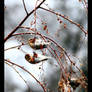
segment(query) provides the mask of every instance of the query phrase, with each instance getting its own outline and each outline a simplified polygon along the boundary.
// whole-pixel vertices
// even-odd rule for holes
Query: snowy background
[[[38,17],[44,20],[45,20],[48,26],[48,29],[50,34],[49,35],[69,52],[69,53],[74,55],[80,59],[80,62],[84,64],[86,68],[85,69],[87,68],[87,37],[85,37],[84,33],[77,27],[74,25],[68,22],[62,18],[62,22],[63,21],[67,24],[67,28],[69,29],[64,29],[63,26],[58,23],[57,18],[54,14],[49,13],[40,9],[37,10]],[[25,54],[21,51],[15,48],[16,49],[13,49],[5,51],[5,57],[6,59],[10,59],[11,61],[23,66],[29,71],[40,81],[46,80],[45,81],[50,89],[51,90],[55,92],[58,92],[56,91],[58,80],[59,82],[59,73],[60,75],[59,67],[57,67],[57,64],[55,59],[53,57],[52,59],[45,62],[43,64],[41,63],[34,65],[29,64],[24,58],[24,56]],[[60,14],[68,15],[70,19],[80,24],[86,29],[87,29],[87,17],[86,12],[82,3],[81,3],[77,0],[46,0],[46,2],[49,6],[51,8],[57,12],[62,13]],[[17,26],[24,17],[26,14],[23,7],[22,0],[5,0],[6,9],[5,12],[5,37]],[[19,76],[11,67],[6,64],[5,65],[5,92],[29,92],[25,83]],[[30,86],[30,87],[33,91],[31,92],[43,92],[43,91],[39,84],[28,74],[24,71],[18,68],[16,68],[27,82]],[[19,43],[16,39],[12,37],[5,43],[5,49],[13,46],[17,46]],[[25,0],[25,2],[28,12],[29,12],[34,9],[35,3],[36,0]],[[26,47],[22,47],[24,51],[31,53],[34,51],[29,46],[24,46]],[[33,15],[31,15],[26,21],[23,25],[30,26],[30,22],[33,18]],[[37,25],[38,29],[42,30],[41,28],[41,24],[38,18],[37,23],[38,21]],[[54,37],[55,34],[57,29],[60,31],[58,33],[59,37]],[[31,35],[23,37],[28,39]],[[77,64],[80,67],[79,61]],[[41,6],[45,7],[47,6],[43,5]],[[39,50],[38,53],[41,53]],[[23,30],[19,30],[17,31],[21,31]],[[42,33],[45,34],[45,32]],[[74,58],[73,58],[74,60],[76,59]]]

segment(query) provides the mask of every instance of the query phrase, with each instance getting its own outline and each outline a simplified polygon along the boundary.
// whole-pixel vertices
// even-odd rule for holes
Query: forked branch
[[[43,0],[38,6],[25,16],[23,20],[11,31],[8,35],[8,36],[5,37],[4,42],[6,42],[12,35],[12,34],[16,32],[19,27],[23,24],[32,13],[39,8],[40,8],[40,6],[47,0]]]

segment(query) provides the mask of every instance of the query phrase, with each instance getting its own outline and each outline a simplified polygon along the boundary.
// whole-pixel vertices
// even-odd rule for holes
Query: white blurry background
[[[47,22],[48,28],[50,34],[48,36],[55,40],[56,41],[62,46],[72,55],[72,54],[79,58],[81,63],[85,64],[85,67],[87,67],[87,37],[85,37],[84,33],[82,33],[80,29],[74,25],[68,22],[62,18],[62,20],[67,24],[67,28],[69,29],[64,29],[63,26],[58,23],[57,18],[56,16],[48,12],[47,12],[40,9],[38,10],[37,11],[38,17]],[[5,51],[5,57],[6,59],[10,59],[11,61],[23,66],[29,71],[40,81],[46,80],[45,81],[48,86],[49,89],[55,92],[56,92],[57,86],[59,80],[59,76],[60,72],[59,71],[59,67],[56,67],[57,64],[55,59],[53,57],[52,59],[45,62],[43,64],[41,63],[34,65],[29,64],[24,58],[24,56],[25,54],[21,51],[17,49],[10,49],[12,50]],[[81,3],[77,0],[46,0],[46,2],[49,6],[51,8],[57,12],[69,16],[69,18],[76,22],[80,24],[86,29],[87,29],[87,17],[86,12],[82,3]],[[17,26],[24,17],[26,14],[24,10],[22,0],[5,0],[6,9],[5,10],[5,37]],[[5,65],[5,92],[30,92],[27,90],[27,86],[25,83],[19,76],[11,67],[6,64]],[[33,91],[31,92],[43,92],[43,91],[39,84],[28,74],[24,71],[18,68],[17,69],[30,86],[30,87]],[[5,49],[13,46],[17,46],[19,43],[14,37],[11,38],[5,42]],[[36,0],[25,0],[25,2],[28,12],[29,12],[34,9]],[[32,14],[25,22],[23,25],[30,26],[30,23],[33,18],[34,18]],[[31,53],[34,51],[29,46],[24,46],[26,47],[22,47],[24,51]],[[41,24],[38,18],[37,22],[38,20],[37,26],[39,30],[43,30],[41,28]],[[57,30],[59,30],[57,35],[59,36],[55,37],[55,34]],[[31,35],[27,36],[24,37],[28,39]],[[78,61],[77,64],[80,68],[80,65]],[[22,32],[24,30],[17,30]],[[43,5],[41,6],[45,7],[47,6]],[[41,32],[44,34],[45,36],[45,32]],[[40,53],[42,52],[38,51],[36,52]],[[74,58],[72,59],[76,61],[76,59]],[[49,54],[47,50],[48,56]],[[41,67],[41,69],[38,68]]]

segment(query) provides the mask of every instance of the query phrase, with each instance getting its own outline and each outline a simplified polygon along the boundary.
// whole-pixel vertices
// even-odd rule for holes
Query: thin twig
[[[10,64],[6,62],[4,62],[16,71],[16,72],[25,83],[27,86],[29,90],[30,88],[30,87],[27,83],[27,82],[18,71],[17,69]],[[32,92],[31,89],[30,92]]]
[[[5,37],[4,42],[5,42],[11,37],[13,33],[15,33],[18,29],[26,20],[35,10],[34,8],[29,14],[28,12],[28,16],[27,14],[24,18],[13,30]],[[40,6],[47,0],[43,0],[36,8],[36,9],[40,8]]]
[[[25,2],[26,1],[22,0],[24,8],[25,11],[28,16],[28,12],[26,8]]]
[[[86,9],[87,15],[88,13],[88,5],[86,0],[82,0],[84,1],[84,8]]]
[[[6,51],[12,49],[23,46],[23,45],[27,45],[26,44],[23,44],[15,46],[5,49],[4,51]]]
[[[49,40],[55,44],[57,44],[55,45],[59,47],[57,48],[60,48],[63,52],[64,50],[65,55],[67,56],[69,60],[80,72],[84,77],[84,73],[76,66],[75,65],[75,64],[70,58],[65,49],[58,44],[57,42],[50,38],[41,34],[37,32],[36,34],[41,36],[43,38],[49,39]],[[30,34],[30,33],[17,33],[13,35],[13,36],[25,34]],[[31,34],[35,34],[36,33],[32,33]],[[28,27],[27,26],[27,28],[28,28]]]
[[[40,7],[40,9],[42,9],[46,11],[50,12],[61,17],[65,19],[71,23],[75,25],[81,29],[85,34],[85,35],[89,33],[86,31],[85,31],[84,27],[77,23],[72,21],[72,20],[62,14],[60,14],[51,10],[45,9],[47,8]]]
[[[34,17],[34,18],[35,30],[36,32],[36,20],[37,16],[36,12],[36,8],[38,0],[37,0],[35,6]]]
[[[46,87],[38,80],[37,79],[35,76],[26,69],[23,67],[17,64],[10,61],[11,60],[3,59],[7,62],[20,68],[29,74],[35,79],[37,83],[39,83],[42,88],[43,88],[44,92],[46,92]]]
[[[60,66],[61,71],[64,70],[65,74],[66,72],[63,65],[62,64],[60,58],[57,54],[55,50],[50,46],[49,46],[53,51],[57,58],[58,58],[59,62],[57,62]],[[53,43],[54,41],[48,37],[45,36],[37,32],[37,35],[39,35],[46,41],[44,38],[46,38],[52,41]],[[34,33],[17,33],[12,35],[13,36],[19,35],[30,34],[36,34]],[[50,53],[54,56],[51,52]],[[65,50],[63,49],[62,47],[63,51]],[[50,52],[49,48],[48,49]],[[28,27],[27,28],[28,30]]]

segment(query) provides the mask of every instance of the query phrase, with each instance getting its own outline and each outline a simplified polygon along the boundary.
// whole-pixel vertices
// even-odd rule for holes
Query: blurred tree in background
[[[6,8],[5,9],[4,12],[5,12],[5,92],[45,92],[44,90],[44,88],[42,90],[41,85],[39,86],[39,82],[35,81],[37,79],[47,88],[47,91],[46,92],[72,92],[74,90],[74,92],[87,92],[85,85],[87,86],[88,85],[87,37],[88,37],[88,32],[86,31],[87,29],[88,24],[87,21],[87,3],[88,1],[85,0],[13,0],[12,2],[11,0],[5,0],[4,4],[5,3]],[[49,49],[42,50],[34,50],[27,44],[27,45],[23,45],[26,44],[29,38],[40,37],[44,38],[46,41],[50,41],[51,42],[51,49],[50,46],[48,47]],[[44,52],[46,56],[51,56],[53,59],[37,64],[36,65],[30,64],[25,59],[24,56],[25,56],[24,51],[29,53],[33,53],[35,51],[36,53],[44,55]],[[71,82],[71,81],[67,79],[68,77],[71,78],[72,75],[74,78],[84,78],[84,76],[87,77],[87,80],[82,79],[79,80],[83,81],[83,84],[80,84],[80,86],[75,89],[73,89]],[[16,29],[17,26],[25,18],[25,16],[28,16],[28,14],[30,13],[30,11],[34,10],[34,12],[31,14],[29,16],[26,20],[22,25],[18,27],[17,31],[15,31],[15,33],[11,35],[9,38],[9,34],[11,33],[12,30]],[[59,85],[59,82],[63,79],[63,77],[61,77],[64,74],[64,83],[68,85],[68,82],[69,82],[69,86],[71,86],[71,91],[69,91],[69,89],[70,87],[67,87],[63,90],[63,87],[62,87]],[[31,78],[30,75],[28,75],[27,71],[24,71],[25,69],[19,69],[17,66],[13,64],[14,62],[15,64],[18,64],[23,67],[22,68],[25,68],[29,71],[36,77],[36,79],[34,77]],[[24,34],[24,35],[21,34],[20,33],[28,33],[30,32],[30,34]],[[57,62],[60,62],[60,59],[62,63],[59,63],[60,64],[60,67]],[[62,47],[62,49],[59,48],[57,44]],[[84,75],[82,75],[80,70],[82,70],[83,73]],[[40,6],[39,5],[42,1],[43,3]],[[65,79],[65,77],[66,75],[69,76]],[[68,56],[71,58],[70,62]],[[62,90],[59,91],[60,86]],[[31,31],[31,28],[33,29],[33,31]],[[31,34],[32,32],[35,32],[33,34]],[[13,62],[13,63],[9,63],[9,60],[10,62]],[[64,70],[65,67],[66,74]],[[39,6],[38,9],[36,7]],[[38,36],[36,32],[38,32]],[[20,35],[16,35],[16,34],[20,34]],[[10,47],[14,47],[14,48],[10,48]],[[46,35],[47,39],[45,38]],[[56,42],[57,44],[53,43]],[[51,39],[54,41],[51,41]],[[19,48],[16,48],[16,46]],[[64,67],[61,67],[63,65]],[[74,63],[71,62],[73,61]],[[45,1],[44,3],[43,1]],[[13,36],[15,34],[15,36]],[[50,38],[49,40],[48,38]],[[20,47],[19,45],[21,45]],[[65,91],[66,89],[67,91]],[[76,74],[76,77],[75,77]],[[51,53],[50,52],[51,51]],[[76,67],[77,66],[77,68]],[[72,73],[71,72],[72,71]]]

